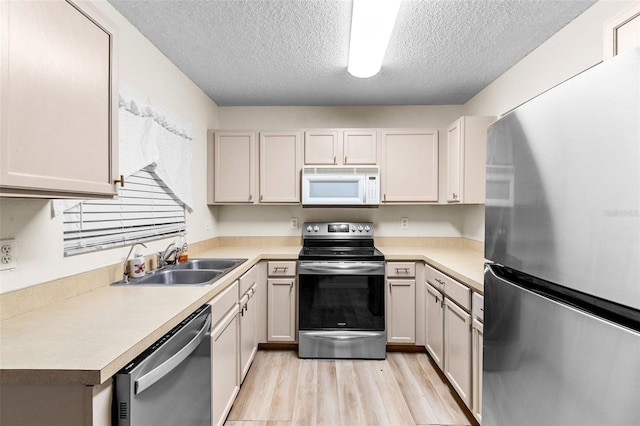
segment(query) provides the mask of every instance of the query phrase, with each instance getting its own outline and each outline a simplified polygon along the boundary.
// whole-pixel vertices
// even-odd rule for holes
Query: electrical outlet
[[[408,229],[409,225],[409,218],[405,217],[402,217],[400,223],[401,229]]]
[[[16,258],[15,239],[4,239],[0,241],[0,270],[6,270],[13,269],[17,267]]]
[[[298,229],[299,223],[299,219],[296,217],[291,217],[290,220],[290,225],[291,229]]]

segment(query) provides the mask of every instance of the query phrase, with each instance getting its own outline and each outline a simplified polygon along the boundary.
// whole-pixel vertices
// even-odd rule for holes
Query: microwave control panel
[[[380,188],[379,175],[377,174],[365,175],[365,204],[380,204]]]

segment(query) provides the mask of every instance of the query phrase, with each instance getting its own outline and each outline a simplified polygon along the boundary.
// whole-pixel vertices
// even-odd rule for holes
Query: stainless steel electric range
[[[332,222],[328,223],[305,223],[303,229],[303,247],[298,256],[299,305],[299,358],[309,358],[386,359],[386,349],[384,274],[385,268],[384,255],[374,246],[373,223]]]

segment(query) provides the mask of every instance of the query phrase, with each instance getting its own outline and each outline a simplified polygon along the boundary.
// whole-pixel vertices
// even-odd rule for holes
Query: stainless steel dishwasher
[[[114,394],[112,414],[112,424],[120,426],[163,425],[211,425],[211,346],[210,342],[211,310],[210,305],[203,305],[114,376]]]

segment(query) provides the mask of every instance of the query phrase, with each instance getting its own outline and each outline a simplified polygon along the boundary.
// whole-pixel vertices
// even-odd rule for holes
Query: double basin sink
[[[193,259],[183,263],[169,266],[140,278],[132,279],[128,282],[119,281],[112,285],[161,285],[172,286],[189,285],[204,286],[212,284],[248,260],[246,259],[224,258],[205,258],[201,259]]]

